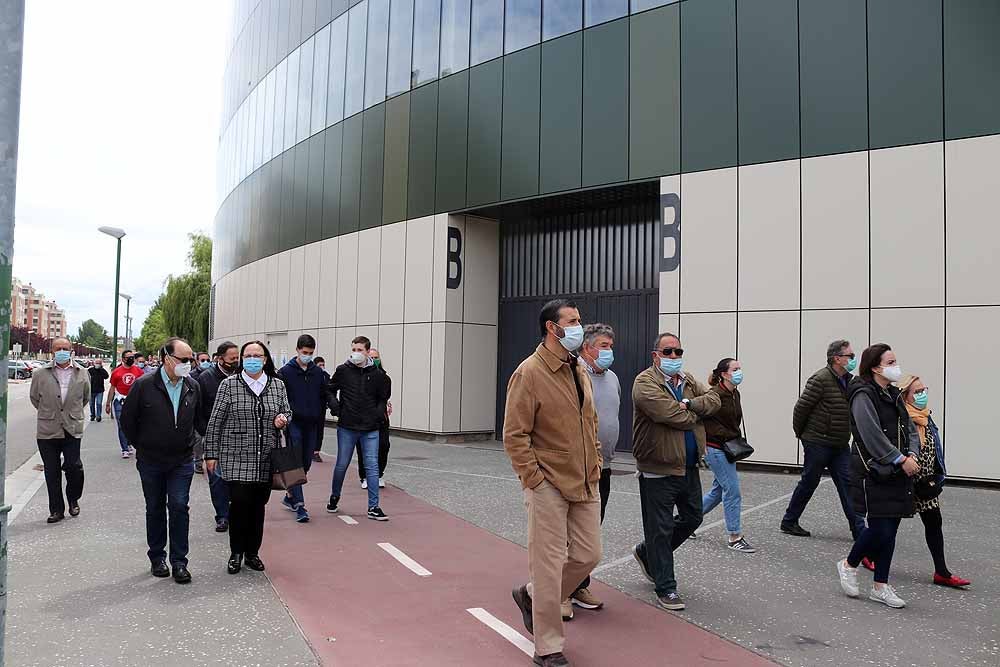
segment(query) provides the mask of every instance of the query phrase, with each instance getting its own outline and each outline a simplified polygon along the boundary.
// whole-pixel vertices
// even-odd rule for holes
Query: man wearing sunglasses
[[[189,377],[195,360],[189,343],[179,338],[170,338],[159,351],[160,365],[156,373],[142,376],[134,384],[121,412],[120,425],[136,450],[137,466],[146,503],[146,534],[152,575],[158,577],[172,576],[177,583],[190,583],[191,576],[188,570],[189,494],[194,471],[193,457],[194,427],[200,416],[200,388],[198,383]],[[166,565],[168,534],[170,568]]]
[[[849,493],[851,425],[847,391],[858,361],[848,340],[834,340],[827,348],[827,365],[814,373],[807,382],[793,410],[793,430],[803,447],[803,467],[801,477],[793,493],[779,528],[786,534],[801,537],[808,537],[812,534],[799,525],[799,520],[819,483],[824,470],[828,470],[838,493],[843,510],[855,540],[865,528],[864,518],[855,512]]]
[[[638,375],[633,385],[633,453],[637,464],[643,522],[644,542],[635,546],[633,554],[646,578],[653,583],[660,607],[675,611],[685,609],[685,603],[678,593],[674,569],[673,551],[687,540],[702,522],[702,488],[697,465],[705,454],[706,437],[702,419],[715,413],[721,406],[720,397],[689,373],[683,371],[683,349],[678,337],[670,333],[662,333],[655,340],[652,353],[652,366]],[[675,506],[679,517],[674,517]]]

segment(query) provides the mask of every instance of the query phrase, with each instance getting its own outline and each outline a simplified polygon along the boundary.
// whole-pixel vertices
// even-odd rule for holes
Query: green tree
[[[92,319],[88,319],[80,325],[78,332],[75,337],[75,342],[88,347],[97,348],[110,351],[112,350],[111,337],[105,328]]]
[[[135,344],[136,349],[146,352],[156,352],[167,337],[178,336],[187,340],[195,351],[207,349],[209,306],[211,291],[212,240],[202,233],[190,233],[188,237],[190,244],[187,260],[190,270],[181,276],[168,276],[164,290],[151,311]]]
[[[135,339],[134,344],[135,349],[144,353],[154,352],[155,353],[170,336],[164,320],[163,314],[160,302],[162,297],[156,303],[150,311],[144,323],[139,336]]]

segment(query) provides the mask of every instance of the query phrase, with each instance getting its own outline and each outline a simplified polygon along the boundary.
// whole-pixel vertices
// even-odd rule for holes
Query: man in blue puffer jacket
[[[302,454],[303,470],[309,471],[319,440],[319,435],[324,426],[326,407],[326,373],[313,362],[316,345],[315,337],[303,333],[297,340],[295,357],[283,366],[277,373],[285,385],[289,401],[294,417],[289,426],[288,432],[293,445],[298,445]],[[301,484],[289,488],[282,502],[285,508],[296,513],[296,521],[302,523],[309,522],[309,515],[304,505],[304,498]]]

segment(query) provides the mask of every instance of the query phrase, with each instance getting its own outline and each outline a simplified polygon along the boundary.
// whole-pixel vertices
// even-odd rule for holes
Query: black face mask
[[[238,364],[234,363],[220,362],[220,366],[227,372],[234,372],[238,368]]]
[[[129,367],[131,367],[134,363],[134,358],[125,358],[123,362],[124,366]]]

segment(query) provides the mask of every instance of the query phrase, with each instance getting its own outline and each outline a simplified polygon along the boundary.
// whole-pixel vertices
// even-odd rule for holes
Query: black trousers
[[[383,476],[387,465],[388,455],[390,447],[389,434],[389,429],[387,425],[379,429],[379,450],[378,454],[379,478]],[[364,466],[364,460],[360,440],[356,446],[358,465],[359,479],[363,482],[366,478],[366,472]]]
[[[271,494],[270,483],[227,481],[230,499],[229,516],[229,533],[231,553],[249,556],[257,556],[263,539],[265,508]]]
[[[82,495],[84,480],[84,472],[80,455],[81,439],[70,436],[64,432],[64,437],[56,439],[37,439],[38,448],[44,467],[44,474],[48,495],[50,513],[65,513],[66,505],[63,498],[62,477],[65,472],[66,484],[65,493],[67,502],[71,505],[75,505]]]
[[[637,546],[638,553],[646,562],[655,581],[655,591],[660,597],[677,590],[674,568],[673,551],[687,540],[703,521],[702,490],[698,468],[689,468],[684,476],[669,476],[661,478],[641,477],[639,481],[641,509],[645,541]],[[675,519],[674,514],[675,505],[679,516]]]
[[[610,488],[611,470],[608,468],[602,468],[599,483],[599,492],[601,504],[601,523],[603,523],[605,516],[605,512],[610,493]],[[591,582],[590,576],[587,576],[583,582],[577,588],[578,591],[584,588],[588,588]]]
[[[316,446],[315,450],[317,453],[321,451],[324,437],[325,427],[325,421],[323,421],[317,433]]]

